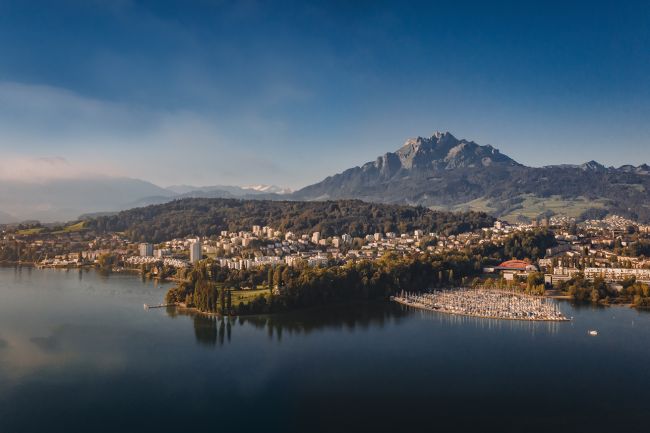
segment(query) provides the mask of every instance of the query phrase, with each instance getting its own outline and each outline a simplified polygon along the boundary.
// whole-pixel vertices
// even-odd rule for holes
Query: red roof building
[[[525,272],[533,272],[538,270],[536,266],[524,261],[520,260],[510,260],[500,264],[499,266],[494,268],[496,270],[512,271]]]

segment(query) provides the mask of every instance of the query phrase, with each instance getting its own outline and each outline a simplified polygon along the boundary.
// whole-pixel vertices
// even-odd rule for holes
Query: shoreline
[[[0,267],[28,267],[41,270],[44,269],[67,270],[85,270],[106,271],[117,274],[123,274],[144,275],[140,269],[122,267],[116,268],[112,268],[109,270],[103,269],[94,264],[74,265],[63,265],[59,266],[49,265],[40,265],[34,262],[0,261]],[[161,282],[181,282],[186,280],[176,277],[169,277],[161,278],[157,276],[150,276],[147,278]]]
[[[570,295],[547,294],[538,296],[543,298],[573,302],[577,305],[587,306],[618,307],[623,307],[630,308],[641,311],[646,311],[650,312],[650,306],[636,306],[629,302],[615,302],[603,303],[599,302],[575,303]],[[26,261],[0,261],[0,267],[11,267],[22,266],[37,269],[51,269],[62,270],[85,269],[98,271],[102,271],[102,269],[93,264],[56,266],[39,266],[38,263]],[[431,309],[424,306],[420,307],[410,304],[398,301],[391,296],[390,299],[404,305],[435,312],[441,312],[448,314],[462,315],[468,317],[526,321],[563,321],[561,320],[504,318],[457,313],[440,309]],[[140,269],[123,267],[121,268],[113,268],[108,272],[119,274],[143,275]],[[184,279],[172,277],[161,278],[157,276],[148,276],[149,279],[163,283],[165,282],[176,283],[185,281]],[[196,314],[219,315],[216,313],[203,312],[193,307],[187,307],[179,305],[174,305],[174,307],[189,310],[195,310]]]

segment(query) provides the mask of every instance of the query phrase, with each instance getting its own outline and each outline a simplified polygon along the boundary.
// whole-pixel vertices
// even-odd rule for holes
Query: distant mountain
[[[199,196],[200,193],[222,194],[224,197],[214,197],[216,198],[239,197],[247,196],[253,194],[288,194],[292,192],[290,189],[283,188],[273,185],[262,185],[242,186],[223,185],[205,186],[179,185],[174,185],[167,187],[168,190],[179,195],[184,195],[193,194],[193,196]]]
[[[17,222],[17,219],[13,216],[5,212],[1,211],[0,212],[0,224],[8,224]]]
[[[420,137],[408,140],[397,151],[387,153],[359,167],[352,168],[297,191],[291,197],[298,200],[315,200],[356,198],[368,201],[401,204],[417,204],[439,209],[487,211],[496,216],[524,220],[557,214],[576,216],[586,215],[597,210],[618,213],[644,221],[650,221],[650,167],[644,164],[640,166],[606,167],[594,161],[579,165],[564,165],[535,168],[522,165],[488,145],[479,145],[472,141],[460,140],[448,132],[438,132],[429,138]]]
[[[276,194],[280,195],[292,193],[292,190],[287,188],[282,188],[275,185],[265,185],[257,185],[245,186],[241,188],[247,191],[254,191],[258,193],[271,194]]]
[[[174,194],[173,196],[154,196],[144,197],[130,203],[121,209],[147,206],[158,204],[163,204],[175,200],[179,200],[189,198],[227,198],[269,200],[278,200],[282,199],[284,194],[289,194],[290,190],[284,189],[274,186],[260,185],[252,187],[226,186],[227,185],[207,186],[199,187],[187,185],[175,185],[167,188],[168,191]]]
[[[275,186],[261,185],[246,187],[221,185],[199,187],[188,185],[177,185],[166,188],[162,188],[152,183],[138,179],[102,176],[73,179],[53,179],[34,181],[0,180],[0,224],[16,223],[25,220],[38,220],[45,223],[60,221],[67,221],[90,215],[110,214],[126,209],[164,203],[185,198],[210,198],[277,199],[290,191]]]
[[[173,193],[148,182],[136,179],[113,177],[91,177],[78,179],[53,179],[35,182],[11,180],[0,180],[0,206],[3,212],[11,216],[12,222],[24,220],[39,220],[45,222],[75,220],[79,215],[94,212],[109,212],[128,208],[129,204],[144,197],[153,196],[172,197]]]

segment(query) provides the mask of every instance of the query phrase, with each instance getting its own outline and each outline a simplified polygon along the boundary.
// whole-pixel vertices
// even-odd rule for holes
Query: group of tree
[[[401,257],[390,253],[375,261],[365,260],[353,261],[340,265],[321,267],[300,266],[296,267],[282,266],[246,271],[223,270],[204,261],[187,275],[187,279],[168,291],[166,299],[168,303],[182,303],[205,312],[214,312],[222,314],[251,314],[268,313],[344,302],[382,299],[402,290],[421,291],[437,286],[457,285],[466,282],[468,278],[479,275],[482,269],[476,259],[463,253],[440,255],[422,255],[418,257]],[[235,288],[247,286],[251,283],[268,288],[268,292],[247,303],[232,304],[230,294]]]
[[[511,258],[536,260],[545,257],[547,249],[556,246],[557,242],[552,231],[545,229],[538,229],[532,231],[516,232],[504,239],[502,243],[488,242],[481,245],[476,251],[476,253],[486,258],[496,261],[510,260]]]
[[[615,285],[609,284],[601,277],[597,277],[592,280],[586,278],[580,273],[569,280],[560,284],[560,289],[570,295],[573,300],[577,302],[585,302],[609,304],[612,303],[628,303],[636,307],[650,307],[650,287],[648,284],[637,282],[634,277],[629,278]]]
[[[478,288],[504,290],[513,291],[537,296],[544,295],[545,291],[544,276],[542,273],[538,272],[531,273],[525,278],[514,275],[512,279],[507,280],[502,276],[498,278],[487,278],[483,280],[475,277],[471,284],[472,288]]]

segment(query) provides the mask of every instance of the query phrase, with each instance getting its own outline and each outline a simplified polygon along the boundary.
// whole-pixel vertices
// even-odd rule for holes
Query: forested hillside
[[[253,225],[267,225],[284,232],[289,231],[299,234],[320,231],[323,237],[347,233],[353,236],[361,236],[378,232],[393,232],[403,233],[419,229],[429,232],[441,232],[453,234],[493,225],[494,218],[484,213],[478,212],[455,213],[431,210],[423,207],[417,207],[368,203],[357,200],[348,200],[313,202],[193,198],[128,210],[114,215],[91,218],[86,221],[86,227],[101,232],[125,232],[129,238],[135,241],[157,242],[190,235],[207,236],[218,234],[222,230],[236,231],[250,230]]]

